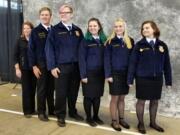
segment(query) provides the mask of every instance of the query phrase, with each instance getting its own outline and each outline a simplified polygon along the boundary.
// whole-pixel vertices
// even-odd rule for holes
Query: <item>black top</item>
[[[21,69],[31,69],[29,65],[28,56],[27,52],[28,50],[28,42],[24,37],[20,37],[17,41],[14,49],[14,64],[18,63],[19,64]]]

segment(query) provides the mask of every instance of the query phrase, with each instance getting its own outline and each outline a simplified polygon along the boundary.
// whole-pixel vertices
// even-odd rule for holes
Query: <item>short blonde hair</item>
[[[65,8],[69,8],[70,12],[73,13],[73,9],[71,5],[67,4],[64,4],[59,7],[59,11],[60,11]]]
[[[125,28],[124,35],[123,34],[123,39],[127,47],[127,48],[131,49],[132,47],[131,41],[129,36],[128,35],[126,22],[121,18],[117,18],[119,19],[115,19],[117,20],[113,23],[123,23]],[[112,39],[116,36],[116,34],[114,30],[113,30],[112,34],[109,36],[106,42],[107,43],[109,43],[110,44]]]

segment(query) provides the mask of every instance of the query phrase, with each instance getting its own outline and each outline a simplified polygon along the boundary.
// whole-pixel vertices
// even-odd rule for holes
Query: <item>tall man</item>
[[[52,26],[50,24],[52,13],[51,9],[50,9],[47,7],[42,7],[39,12],[40,24],[32,30],[32,31],[29,42],[29,49],[28,51],[30,64],[33,68],[33,71],[37,79],[37,100],[38,118],[43,121],[48,121],[48,117],[46,114],[46,101],[47,99],[48,110],[48,114],[50,115],[54,115],[54,79],[50,72],[50,71],[47,70],[45,52],[45,45],[47,37],[48,34]]]

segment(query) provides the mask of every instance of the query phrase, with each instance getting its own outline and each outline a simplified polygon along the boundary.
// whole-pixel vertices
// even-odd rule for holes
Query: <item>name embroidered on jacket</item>
[[[97,46],[97,44],[89,44],[88,47],[93,47]]]
[[[142,52],[150,49],[151,48],[140,48],[139,51]]]
[[[43,32],[39,33],[38,34],[39,38],[45,38],[46,36],[47,35]]]

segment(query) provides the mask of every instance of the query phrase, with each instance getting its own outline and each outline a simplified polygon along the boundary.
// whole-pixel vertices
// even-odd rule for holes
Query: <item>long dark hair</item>
[[[100,29],[99,28],[98,34],[100,38],[100,39],[104,44],[106,40],[107,39],[105,34],[104,33],[102,26],[102,25],[99,20],[100,19],[94,18],[90,18],[88,22],[88,27],[89,25],[89,24],[92,20],[93,21],[97,22],[98,25]],[[87,31],[85,35],[85,39],[90,40],[92,40],[92,35],[89,31],[89,29],[87,29]]]

